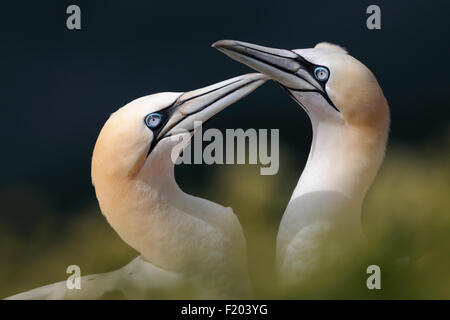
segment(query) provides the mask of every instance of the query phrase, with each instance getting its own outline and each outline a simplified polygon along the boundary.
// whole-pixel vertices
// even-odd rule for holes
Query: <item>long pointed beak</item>
[[[199,89],[182,94],[170,108],[172,108],[170,118],[158,135],[158,140],[170,135],[188,131],[193,132],[195,129],[194,122],[199,122],[204,123],[216,114],[235,102],[243,98],[265,82],[269,77],[258,73],[253,73],[240,76],[230,79]]]
[[[271,48],[233,40],[221,40],[211,45],[233,59],[238,61],[260,72],[265,74],[285,87],[289,89],[304,91],[319,91],[323,92],[323,88],[311,75],[311,70],[314,66],[303,58],[298,54],[290,50]]]

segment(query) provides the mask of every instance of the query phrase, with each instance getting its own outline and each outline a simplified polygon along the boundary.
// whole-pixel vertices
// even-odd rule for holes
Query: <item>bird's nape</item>
[[[381,88],[370,70],[340,47],[326,43],[319,43],[315,48],[291,50],[277,49],[231,40],[221,40],[212,45],[233,59],[267,75],[282,85],[295,101],[305,109],[312,123],[313,137],[309,156],[305,167],[283,215],[277,238],[277,265],[281,279],[286,286],[299,286],[326,262],[337,261],[350,246],[358,246],[362,235],[360,220],[361,209],[364,198],[383,160],[389,125],[389,109]],[[349,239],[343,239],[342,234],[348,235]]]
[[[185,93],[159,93],[134,100],[113,114],[102,129],[96,144],[92,160],[92,177],[100,207],[107,220],[124,241],[140,253],[146,261],[160,268],[192,281],[199,297],[249,297],[252,292],[246,260],[246,244],[241,225],[232,210],[212,202],[186,194],[179,187],[175,179],[174,170],[176,159],[190,139],[198,124],[202,124],[228,106],[247,95],[266,81],[267,76],[260,74],[248,74]]]
[[[10,297],[10,299],[98,299],[107,297],[112,292],[122,297],[135,299],[150,298],[250,298],[253,292],[248,272],[245,237],[238,219],[230,208],[184,193],[175,181],[174,172],[175,161],[172,157],[173,146],[180,142],[169,137],[185,136],[189,140],[196,128],[195,122],[205,122],[225,108],[250,93],[266,81],[267,77],[261,74],[247,74],[186,93],[167,92],[150,95],[134,100],[111,115],[100,132],[93,152],[91,173],[96,194],[102,213],[113,228],[126,243],[139,252],[140,256],[122,268],[108,273],[84,276],[80,279],[81,289],[73,292],[67,289],[65,282],[60,282]]]
[[[324,119],[332,116],[337,121],[341,118],[351,125],[363,127],[372,127],[376,130],[382,130],[389,125],[389,111],[382,91],[372,72],[363,64],[348,54],[346,50],[336,45],[323,42],[318,44],[314,48],[290,50],[271,48],[233,40],[221,40],[212,45],[233,59],[267,75],[285,88],[294,99],[298,103],[305,109],[310,117]]]

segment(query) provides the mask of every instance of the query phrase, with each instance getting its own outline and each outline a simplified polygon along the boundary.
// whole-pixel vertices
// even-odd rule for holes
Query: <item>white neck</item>
[[[362,203],[383,159],[387,132],[379,135],[364,129],[348,125],[345,121],[334,116],[330,117],[315,117],[310,115],[313,129],[313,138],[310,152],[307,163],[290,200],[281,222],[277,243],[279,257],[284,255],[285,249],[302,228],[320,221],[330,222],[335,225],[341,224],[356,234],[361,233],[360,220],[360,215]]]
[[[291,197],[291,201],[305,194],[313,192],[324,191],[334,192],[350,199],[354,202],[361,203],[368,188],[374,177],[379,165],[380,157],[377,153],[383,154],[384,146],[378,150],[372,150],[372,154],[365,154],[363,150],[351,150],[358,147],[354,144],[358,137],[358,132],[342,123],[326,122],[313,121],[313,137],[311,147],[306,166]]]
[[[174,165],[170,157],[172,148],[169,139],[160,141],[136,176],[128,178],[118,177],[98,178],[96,182],[97,196],[103,212],[111,225],[125,242],[141,253],[144,258],[156,266],[165,270],[187,275],[209,285],[213,295],[222,295],[216,291],[232,292],[241,297],[249,294],[250,282],[248,276],[245,241],[241,226],[233,211],[210,201],[186,194],[177,185],[174,175]],[[229,280],[232,274],[239,282]]]

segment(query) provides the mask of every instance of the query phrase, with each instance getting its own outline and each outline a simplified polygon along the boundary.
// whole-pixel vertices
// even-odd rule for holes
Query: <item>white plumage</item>
[[[110,224],[126,243],[142,254],[122,269],[108,273],[82,277],[81,290],[67,290],[65,281],[33,290],[11,297],[11,299],[97,299],[111,292],[120,294],[128,298],[169,297],[212,298],[249,298],[253,294],[248,271],[245,239],[238,219],[232,210],[210,201],[186,194],[179,188],[175,180],[172,150],[181,143],[185,147],[194,132],[194,121],[205,121],[228,106],[254,90],[265,81],[266,77],[260,74],[248,74],[221,82],[211,86],[185,93],[159,93],[134,100],[111,115],[99,135],[92,158],[92,179],[102,212]]]
[[[363,240],[360,219],[362,203],[370,185],[374,179],[383,159],[389,128],[389,110],[387,102],[379,85],[370,70],[339,46],[327,43],[320,43],[315,48],[294,50],[277,49],[231,40],[223,40],[212,45],[232,58],[262,72],[281,84],[293,98],[308,114],[312,124],[313,136],[310,153],[305,167],[282,218],[277,239],[277,256],[278,270],[282,281],[287,287],[300,285],[309,278],[316,270],[335,266],[345,251],[350,251]]]

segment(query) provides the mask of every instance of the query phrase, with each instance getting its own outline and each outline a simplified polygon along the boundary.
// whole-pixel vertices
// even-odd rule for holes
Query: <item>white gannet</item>
[[[340,47],[329,43],[319,43],[314,48],[293,50],[283,50],[230,40],[222,40],[212,45],[232,58],[249,66],[269,76],[280,84],[307,113],[312,123],[313,137],[308,160],[282,218],[277,239],[277,264],[282,283],[289,286],[299,285],[316,269],[335,264],[341,256],[342,249],[348,249],[352,243],[358,243],[363,239],[360,218],[363,200],[383,160],[388,135],[390,119],[388,104],[376,79],[370,70]]]
[[[247,95],[266,81],[267,77],[261,74],[247,74],[187,93],[164,92],[142,97],[129,103],[111,115],[100,132],[92,157],[92,179],[101,210],[109,223],[126,243],[142,254],[123,268],[109,273],[83,276],[80,290],[67,290],[65,281],[39,288],[10,297],[10,299],[98,299],[110,292],[116,292],[128,298],[187,296],[179,290],[187,290],[194,295],[189,298],[248,298],[252,296],[252,288],[248,272],[245,237],[238,219],[231,209],[207,200],[184,193],[175,182],[172,150],[178,146],[176,157],[188,143],[195,130],[194,121],[204,122],[231,104]]]

